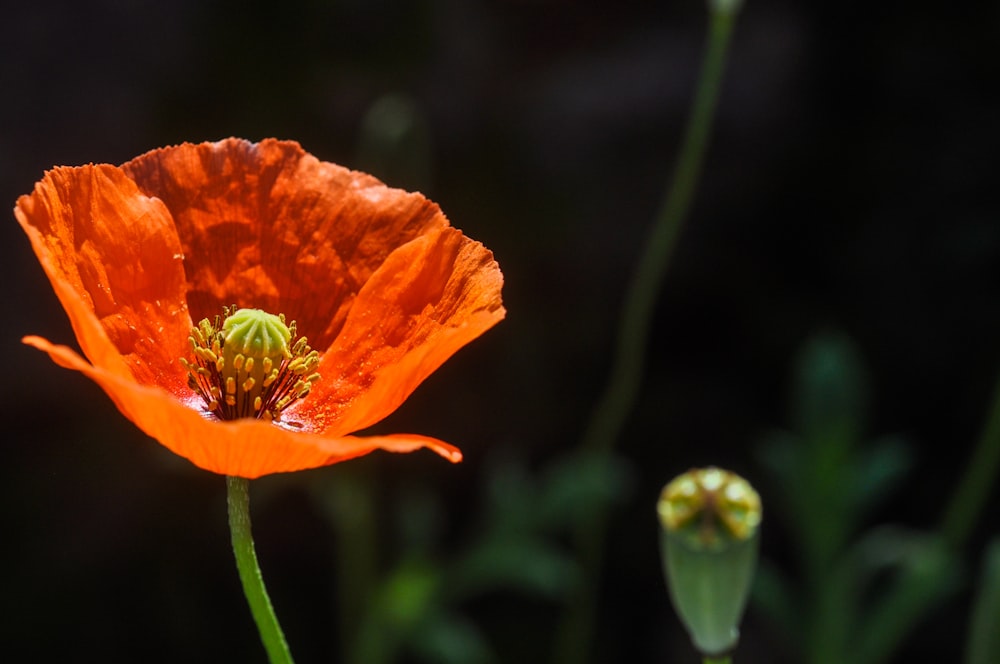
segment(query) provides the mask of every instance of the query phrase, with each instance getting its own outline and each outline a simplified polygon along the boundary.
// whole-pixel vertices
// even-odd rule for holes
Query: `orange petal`
[[[327,349],[341,328],[359,290],[392,250],[429,230],[448,225],[438,207],[419,194],[391,189],[372,176],[315,159],[294,142],[269,139],[256,144],[236,138],[213,143],[187,144],[149,152],[121,166],[147,195],[159,197],[171,212],[183,245],[190,284],[188,299],[194,320],[216,315],[224,305],[235,304],[285,314],[318,350]]]
[[[429,437],[410,435],[396,435],[366,438],[349,436],[333,437],[294,430],[259,420],[247,419],[223,422],[207,418],[162,389],[141,385],[129,379],[88,363],[70,348],[52,344],[42,337],[24,337],[24,342],[45,352],[60,366],[82,372],[101,386],[123,414],[148,435],[201,468],[222,474],[253,478],[272,473],[294,471],[327,465],[366,454],[376,449],[405,453],[425,446],[454,462],[461,461],[461,452],[446,443]]]
[[[324,356],[317,370],[322,377],[308,397],[288,411],[291,417],[305,420],[331,435],[347,434],[377,423],[397,408],[425,378],[460,348],[500,321],[506,313],[501,303],[502,275],[492,253],[454,228],[441,228],[419,237],[393,252],[362,288],[337,339]]]
[[[120,169],[107,165],[50,170],[30,195],[19,197],[14,214],[24,229],[74,328],[80,347],[93,364],[114,375],[174,389],[183,389],[184,377],[175,360],[185,349],[191,324],[184,295],[186,287],[180,243],[168,211],[160,201],[144,196]]]

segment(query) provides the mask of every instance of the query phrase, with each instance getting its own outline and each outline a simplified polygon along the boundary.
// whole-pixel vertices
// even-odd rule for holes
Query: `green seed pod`
[[[657,507],[662,527],[661,533],[662,557],[671,600],[696,648],[703,656],[714,657],[726,654],[735,648],[739,634],[738,628],[747,600],[756,566],[759,540],[758,534],[762,513],[759,496],[749,483],[737,475],[721,469],[712,467],[692,470],[677,477],[663,488]]]

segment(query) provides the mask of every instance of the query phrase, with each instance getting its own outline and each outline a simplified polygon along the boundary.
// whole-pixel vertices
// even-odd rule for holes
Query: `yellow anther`
[[[305,337],[298,337],[295,322],[287,323],[283,315],[275,316],[256,309],[238,309],[234,306],[225,308],[223,317],[216,316],[214,322],[206,317],[190,331],[189,342],[194,363],[182,358],[181,365],[188,374],[188,386],[201,396],[208,410],[221,419],[255,417],[271,421],[279,418],[282,410],[295,401],[307,395],[319,377],[315,371],[320,359],[319,353],[311,349]]]
[[[271,386],[275,381],[278,377],[279,373],[277,369],[273,369],[270,373],[266,375],[262,383],[262,387],[267,388]]]

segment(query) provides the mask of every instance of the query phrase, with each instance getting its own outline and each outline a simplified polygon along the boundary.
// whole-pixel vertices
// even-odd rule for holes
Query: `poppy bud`
[[[691,470],[677,477],[664,487],[657,505],[661,526],[661,552],[671,600],[697,650],[706,657],[722,656],[735,648],[738,640],[738,628],[747,600],[756,566],[759,539],[758,534],[762,513],[759,496],[746,480],[725,470],[710,467]]]

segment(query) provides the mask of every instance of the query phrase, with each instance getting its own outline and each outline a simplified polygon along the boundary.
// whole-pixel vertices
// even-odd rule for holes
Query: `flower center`
[[[276,316],[257,309],[238,309],[234,306],[224,308],[224,318],[203,319],[189,335],[194,361],[180,359],[188,374],[188,384],[204,401],[208,411],[223,420],[250,418],[278,420],[282,411],[294,402],[306,396],[320,376],[314,371],[320,361],[318,352],[310,348],[305,337],[297,337],[295,321],[286,326],[284,315]]]

